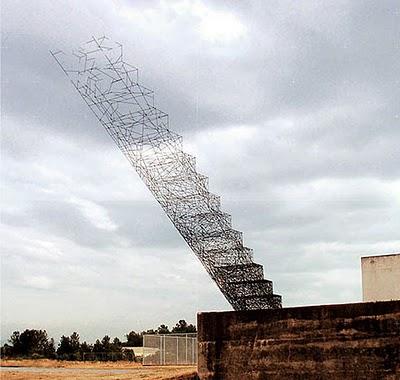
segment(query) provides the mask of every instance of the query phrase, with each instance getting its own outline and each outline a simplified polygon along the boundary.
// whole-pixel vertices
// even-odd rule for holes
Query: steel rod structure
[[[59,50],[51,53],[78,92],[147,186],[183,238],[195,254],[235,310],[249,310],[281,307],[281,296],[273,294],[272,282],[264,278],[262,266],[253,262],[253,251],[243,245],[242,232],[232,229],[231,216],[221,210],[220,197],[210,192],[207,177],[197,172],[195,158],[183,151],[181,136],[169,129],[169,116],[155,106],[153,91],[139,83],[138,69],[124,61],[122,45],[111,41],[107,37],[93,38],[68,55]]]

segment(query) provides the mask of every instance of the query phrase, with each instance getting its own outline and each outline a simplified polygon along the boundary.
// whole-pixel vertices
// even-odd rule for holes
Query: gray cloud
[[[400,10],[397,1],[368,2],[328,1],[321,3],[279,1],[209,2],[109,1],[61,2],[42,0],[33,2],[7,1],[3,4],[2,43],[2,242],[3,334],[28,327],[46,328],[56,336],[78,329],[87,340],[105,334],[122,335],[132,329],[145,329],[164,322],[171,324],[182,317],[193,322],[197,310],[225,309],[229,307],[137,176],[90,113],[48,52],[56,47],[68,51],[92,36],[106,34],[125,45],[126,60],[139,67],[142,82],[156,91],[156,104],[170,114],[171,128],[184,135],[187,150],[197,155],[199,171],[210,176],[210,190],[221,195],[225,211],[232,213],[234,226],[243,231],[246,244],[255,249],[255,260],[264,264],[267,277],[272,278],[286,305],[356,301],[360,299],[359,256],[397,251],[400,244],[400,149],[399,62]]]

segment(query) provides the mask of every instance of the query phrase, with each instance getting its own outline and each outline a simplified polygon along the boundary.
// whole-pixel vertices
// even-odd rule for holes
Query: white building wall
[[[377,256],[361,257],[362,278],[363,301],[375,301],[398,300],[400,299],[400,253],[396,254]]]

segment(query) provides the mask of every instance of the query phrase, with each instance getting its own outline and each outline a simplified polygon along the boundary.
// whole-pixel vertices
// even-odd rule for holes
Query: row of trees
[[[7,343],[1,347],[1,357],[8,357],[47,358],[65,360],[83,360],[88,359],[92,360],[119,359],[123,359],[136,360],[132,351],[123,350],[124,347],[133,347],[142,346],[144,334],[194,333],[196,333],[196,327],[192,324],[188,324],[185,320],[181,320],[170,330],[166,325],[162,324],[156,329],[147,330],[140,333],[132,331],[125,335],[127,341],[121,342],[116,336],[113,340],[107,335],[101,339],[97,339],[94,344],[89,344],[85,341],[81,343],[79,334],[75,332],[68,336],[62,336],[56,348],[54,339],[49,337],[45,330],[33,330],[27,329],[21,333],[17,331],[13,333]]]
[[[6,343],[1,349],[1,356],[11,356],[34,357],[36,356],[41,357],[46,357],[51,358],[55,357],[56,353],[54,339],[48,337],[46,330],[31,330],[27,329],[22,334],[18,331],[13,332],[9,340],[10,345]]]

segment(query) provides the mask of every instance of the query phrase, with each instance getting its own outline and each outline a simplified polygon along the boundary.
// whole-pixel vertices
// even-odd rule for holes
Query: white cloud
[[[201,1],[177,0],[179,1],[162,1],[156,6],[149,6],[143,9],[139,9],[128,6],[121,6],[117,5],[117,12],[122,17],[145,28],[151,25],[155,28],[157,32],[169,30],[180,21],[184,22],[188,19],[193,19],[193,31],[198,33],[200,38],[213,43],[229,43],[245,35],[246,29],[242,22],[232,12],[216,10]]]
[[[109,231],[114,231],[118,229],[118,225],[112,221],[108,214],[107,210],[99,205],[91,201],[81,198],[71,197],[69,200],[70,203],[76,205],[79,209],[84,217],[97,228]]]
[[[241,37],[245,34],[245,27],[235,15],[231,13],[220,11],[216,11],[206,7],[202,3],[197,3],[193,8],[195,14],[200,18],[199,31],[203,38],[212,42],[221,42],[221,43],[233,41]]]
[[[24,285],[34,289],[47,290],[51,288],[53,284],[52,280],[45,276],[39,276],[31,275],[33,276],[28,276],[24,278],[23,283]]]

